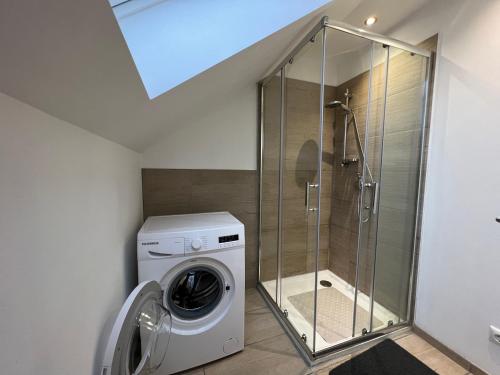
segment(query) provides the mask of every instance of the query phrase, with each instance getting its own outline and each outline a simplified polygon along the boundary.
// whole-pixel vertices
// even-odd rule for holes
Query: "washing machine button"
[[[199,250],[202,246],[202,241],[199,239],[193,239],[191,243],[191,246],[193,250]]]

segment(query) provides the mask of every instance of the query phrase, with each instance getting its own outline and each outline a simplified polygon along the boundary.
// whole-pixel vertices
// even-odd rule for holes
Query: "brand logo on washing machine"
[[[153,242],[142,242],[142,245],[159,245],[159,242],[155,241],[151,241]]]

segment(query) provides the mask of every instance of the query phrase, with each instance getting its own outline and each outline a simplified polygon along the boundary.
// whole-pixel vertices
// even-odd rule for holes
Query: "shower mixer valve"
[[[347,159],[343,159],[341,163],[342,166],[346,167],[352,164],[356,164],[360,161],[359,160],[358,158],[345,158]]]

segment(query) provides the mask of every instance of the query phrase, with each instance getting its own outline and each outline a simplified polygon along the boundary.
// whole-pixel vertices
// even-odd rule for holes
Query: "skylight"
[[[330,0],[169,0],[110,0],[120,27],[149,97],[153,99],[257,42],[323,6],[331,2]]]

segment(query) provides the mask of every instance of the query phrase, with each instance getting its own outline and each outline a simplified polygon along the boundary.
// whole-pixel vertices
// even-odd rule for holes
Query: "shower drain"
[[[326,287],[331,287],[332,285],[332,283],[326,280],[321,280],[320,283],[321,286]]]

